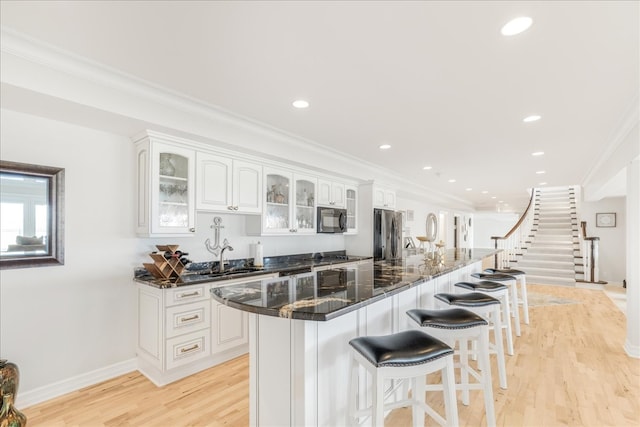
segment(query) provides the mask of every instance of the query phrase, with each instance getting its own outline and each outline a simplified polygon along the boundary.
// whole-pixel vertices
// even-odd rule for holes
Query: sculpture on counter
[[[19,383],[19,371],[17,365],[9,362],[5,359],[0,359],[0,396],[2,400],[2,405],[0,409],[0,427],[25,427],[27,423],[27,417],[15,408],[14,404],[17,394]]]

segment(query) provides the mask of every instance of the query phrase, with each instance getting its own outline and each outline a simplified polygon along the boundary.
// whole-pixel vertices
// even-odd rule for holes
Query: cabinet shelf
[[[267,205],[276,206],[284,207],[288,207],[290,205],[286,203],[285,203],[267,202]]]
[[[159,175],[159,178],[173,181],[179,181],[184,182],[188,181],[188,178],[184,177],[171,176],[167,175]]]
[[[188,206],[188,204],[184,202],[159,202],[160,205],[175,206]]]

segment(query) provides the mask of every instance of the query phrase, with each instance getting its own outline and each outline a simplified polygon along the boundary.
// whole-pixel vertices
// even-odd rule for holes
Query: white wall
[[[21,372],[20,394],[91,371],[135,358],[135,300],[131,282],[132,268],[141,261],[134,255],[134,169],[132,145],[127,138],[13,112],[2,110],[0,119],[2,123],[0,153],[1,159],[65,168],[65,265],[61,266],[0,271],[0,355],[18,364]]]
[[[490,239],[493,236],[503,236],[515,225],[519,218],[519,215],[514,213],[483,213],[477,212],[474,216],[475,225],[474,230],[474,247],[481,248],[494,248],[494,241]]]
[[[626,276],[626,262],[624,254],[624,249],[626,244],[627,226],[625,197],[608,197],[595,202],[588,202],[582,201],[580,209],[581,221],[587,221],[587,235],[590,237],[599,237],[599,279],[611,282],[621,282]],[[596,227],[596,213],[616,213],[616,227]]]

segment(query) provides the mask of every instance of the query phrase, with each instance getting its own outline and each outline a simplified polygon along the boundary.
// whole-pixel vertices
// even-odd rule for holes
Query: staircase
[[[527,275],[527,282],[532,283],[576,286],[576,274],[581,275],[581,259],[575,196],[573,187],[559,187],[548,189],[536,189],[533,221],[531,233],[528,238],[522,245],[522,253],[517,254],[516,262],[511,262],[515,268],[525,271]]]

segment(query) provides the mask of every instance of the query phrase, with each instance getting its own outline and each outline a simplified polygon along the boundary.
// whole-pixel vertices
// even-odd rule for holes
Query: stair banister
[[[532,207],[534,198],[536,193],[535,189],[532,189],[529,202],[525,210],[516,223],[504,236],[492,236],[491,239],[494,240],[494,249],[502,249],[502,252],[494,254],[494,268],[509,268],[511,260],[515,258],[521,247],[522,242],[526,239],[530,231],[531,220],[533,211]]]
[[[599,237],[588,237],[586,230],[586,221],[581,221],[581,226],[582,232],[579,233],[584,260],[584,275],[585,282],[602,284],[606,284],[607,282],[599,280],[599,270],[598,266],[599,262]]]

